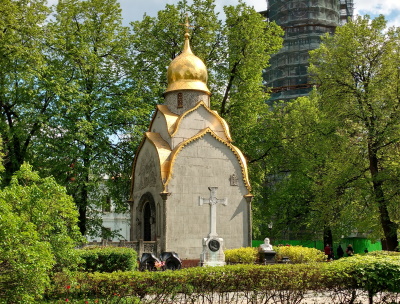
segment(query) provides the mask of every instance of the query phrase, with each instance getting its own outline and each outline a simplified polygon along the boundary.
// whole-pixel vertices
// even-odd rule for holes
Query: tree
[[[40,178],[37,173],[32,171],[31,165],[23,164],[20,171],[16,172],[12,178],[10,185],[0,191],[0,237],[1,241],[0,252],[0,299],[4,299],[9,303],[31,303],[41,297],[45,289],[49,284],[51,271],[59,271],[63,269],[73,269],[77,266],[78,258],[74,249],[82,240],[77,224],[77,211],[71,197],[66,194],[66,190],[55,182],[54,178]]]
[[[382,15],[370,21],[369,16],[355,18],[356,19],[337,29],[334,36],[324,35],[320,48],[311,52],[310,63],[310,70],[319,86],[318,91],[321,96],[320,109],[329,117],[337,135],[343,139],[347,150],[344,155],[336,154],[335,165],[330,172],[332,181],[333,173],[338,179],[327,188],[338,197],[357,210],[369,210],[369,232],[374,231],[375,225],[379,224],[383,248],[389,250],[394,250],[398,244],[397,234],[399,217],[398,208],[399,201],[398,182],[398,166],[399,156],[398,151],[400,140],[399,134],[400,112],[400,76],[398,69],[400,62],[400,28],[386,28],[386,21]]]
[[[125,201],[129,186],[129,175],[134,148],[152,109],[146,104],[147,100],[138,98],[135,90],[137,82],[131,72],[133,64],[129,51],[130,40],[127,28],[121,25],[121,12],[117,2],[112,0],[62,1],[56,7],[55,18],[48,18],[52,11],[43,0],[23,1],[8,0],[1,2],[2,19],[0,23],[0,102],[1,114],[0,127],[5,158],[4,186],[10,183],[11,177],[26,160],[44,175],[53,175],[59,183],[67,186],[68,192],[72,194],[80,211],[80,226],[83,234],[93,221],[87,222],[89,205],[98,205],[93,211],[101,208],[103,198],[97,196],[99,186],[105,183],[113,199],[123,211],[127,208]]]
[[[128,28],[122,26],[121,10],[116,0],[69,0],[59,2],[56,8],[55,18],[49,23],[48,28],[54,35],[50,41],[52,46],[51,51],[52,60],[57,61],[62,68],[62,74],[66,80],[63,92],[58,95],[55,113],[44,130],[47,137],[36,145],[36,151],[43,151],[41,155],[36,155],[34,164],[56,177],[58,181],[67,186],[69,192],[74,198],[79,210],[79,226],[82,234],[94,230],[90,226],[97,221],[87,221],[100,206],[106,203],[103,197],[99,196],[99,188],[107,184],[110,194],[115,187],[119,189],[113,199],[122,209],[127,208],[125,200],[129,189],[129,174],[135,143],[135,127],[140,127],[141,120],[149,115],[148,106],[136,97],[135,86],[135,78],[129,73],[133,63],[129,51],[129,41]],[[91,208],[94,204],[98,208]]]
[[[6,0],[0,2],[0,9],[2,16],[0,23],[0,131],[3,143],[5,168],[3,183],[6,184],[10,181],[12,174],[16,172],[25,160],[29,159],[33,141],[42,135],[40,130],[53,115],[52,108],[56,99],[56,95],[63,82],[53,65],[48,62],[46,56],[50,52],[45,38],[50,34],[46,29],[45,21],[51,11],[45,5],[45,0],[24,0],[20,1]]]
[[[242,147],[252,158],[258,154],[250,151],[249,146],[256,143],[253,137],[259,137],[257,128],[262,118],[269,110],[265,102],[269,98],[262,83],[262,70],[268,67],[270,55],[278,51],[281,46],[282,40],[280,36],[284,33],[275,23],[266,23],[258,12],[241,2],[236,6],[228,6],[224,7],[226,19],[222,32],[225,37],[221,42],[222,50],[222,57],[226,60],[218,70],[219,84],[215,86],[212,101],[213,106],[219,111],[220,115],[226,119],[232,127],[232,133],[238,145]]]
[[[302,97],[287,103],[274,103],[265,119],[267,128],[263,134],[267,143],[265,157],[258,162],[264,166],[263,183],[264,187],[260,195],[264,199],[264,203],[255,205],[256,236],[271,235],[285,239],[293,238],[310,239],[316,239],[321,237],[321,233],[325,226],[329,227],[331,223],[330,218],[324,218],[325,213],[316,207],[317,189],[329,158],[332,143],[336,143],[323,115],[318,108],[318,98],[314,92],[310,97]],[[273,222],[273,230],[268,229],[268,225]]]

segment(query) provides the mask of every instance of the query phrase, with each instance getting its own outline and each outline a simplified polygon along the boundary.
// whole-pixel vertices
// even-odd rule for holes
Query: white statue
[[[271,244],[270,245],[270,241],[269,238],[265,238],[264,240],[264,244],[262,244],[259,246],[259,250],[260,252],[273,251],[273,248]]]

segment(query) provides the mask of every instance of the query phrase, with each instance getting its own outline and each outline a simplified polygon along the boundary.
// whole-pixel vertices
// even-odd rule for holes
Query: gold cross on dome
[[[179,24],[182,25],[185,27],[185,32],[188,33],[189,33],[189,28],[191,28],[195,27],[189,24],[188,13],[186,13],[186,17],[185,22],[184,24]]]

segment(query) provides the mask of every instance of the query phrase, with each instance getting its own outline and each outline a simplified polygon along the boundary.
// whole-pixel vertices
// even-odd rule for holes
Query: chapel
[[[207,85],[208,72],[202,60],[193,54],[190,45],[189,25],[187,20],[183,51],[170,64],[167,71],[168,86],[164,94],[164,103],[157,106],[148,129],[134,157],[130,195],[131,219],[130,241],[141,241],[152,246],[142,247],[144,252],[152,251],[158,255],[162,252],[176,252],[181,259],[198,259],[202,251],[202,240],[210,234],[211,225],[210,206],[199,203],[202,199],[210,197],[211,187],[216,199],[224,199],[224,204],[215,205],[214,227],[217,235],[224,239],[224,249],[244,247],[251,246],[251,189],[248,176],[246,159],[240,150],[232,144],[229,128],[226,122],[217,112],[210,109],[210,91]]]

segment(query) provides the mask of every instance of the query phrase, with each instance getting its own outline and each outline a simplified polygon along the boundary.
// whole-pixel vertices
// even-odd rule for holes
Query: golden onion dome
[[[195,90],[202,91],[210,95],[211,94],[207,86],[207,82],[208,76],[206,67],[202,60],[193,54],[190,47],[189,40],[189,33],[185,32],[185,38],[184,47],[182,53],[173,60],[169,66],[167,71],[167,75],[168,85],[165,94],[172,91],[183,90]]]

